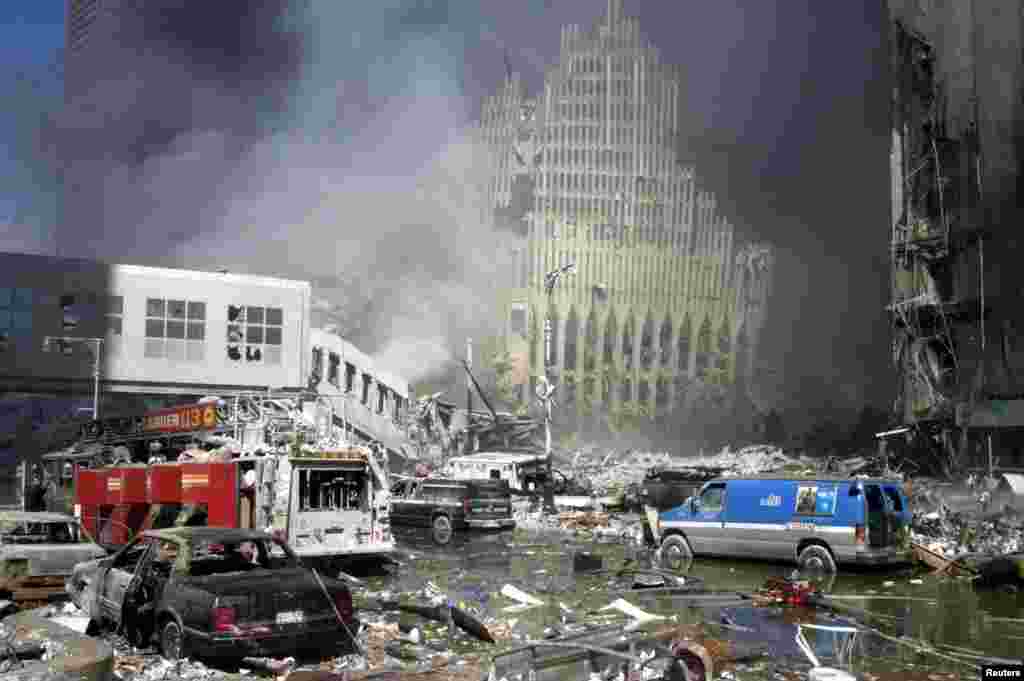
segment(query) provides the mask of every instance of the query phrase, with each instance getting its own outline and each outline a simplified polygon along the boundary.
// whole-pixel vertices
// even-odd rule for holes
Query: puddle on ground
[[[730,629],[719,628],[722,637],[745,644],[768,646],[769,659],[741,665],[743,678],[772,678],[776,671],[810,668],[796,641],[797,623],[846,624],[818,612],[730,605],[726,608],[693,608],[665,594],[620,593],[630,582],[610,574],[573,575],[573,553],[585,552],[602,557],[605,568],[618,570],[637,552],[619,543],[596,541],[583,536],[520,530],[483,534],[459,533],[448,547],[435,546],[425,534],[404,529],[397,536],[403,566],[388,575],[367,577],[367,588],[376,592],[384,590],[407,595],[422,590],[428,581],[471,608],[504,621],[515,621],[514,631],[526,638],[542,639],[545,628],[561,625],[560,601],[581,617],[623,597],[650,613],[674,618],[681,624],[723,620],[736,626]],[[1024,594],[1001,592],[977,592],[965,581],[932,578],[908,567],[894,571],[861,570],[840,572],[828,587],[837,604],[872,612],[890,637],[913,637],[942,652],[962,654],[966,651],[1002,658],[1020,659],[1019,650],[1024,649],[1024,623],[1006,621],[1024,616]],[[948,678],[944,674],[959,671],[961,678],[975,678],[975,670],[866,633],[858,634],[851,645],[848,634],[804,629],[804,637],[821,664],[881,678]],[[793,565],[703,559],[693,562],[686,575],[702,579],[707,590],[749,592],[761,587],[769,577],[788,577],[793,571]],[[514,603],[499,593],[508,583],[549,603],[508,615],[501,610]],[[493,653],[516,646],[515,640],[506,640],[493,647],[458,636],[453,643],[453,653]],[[427,627],[427,635],[448,638],[438,627]],[[403,614],[402,622],[423,626],[423,621]],[[707,631],[711,637],[719,636],[713,624]]]

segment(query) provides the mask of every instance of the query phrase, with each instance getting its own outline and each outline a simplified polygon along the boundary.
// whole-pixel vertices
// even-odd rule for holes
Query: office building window
[[[0,351],[7,348],[13,338],[27,336],[32,330],[33,293],[31,289],[19,288],[0,288]]]
[[[323,380],[324,358],[324,350],[320,347],[315,347],[312,349],[311,384],[314,386],[318,385]]]
[[[238,362],[261,363],[269,365],[279,365],[282,359],[283,313],[282,308],[255,306],[228,305],[228,356],[230,360]]]
[[[339,378],[340,356],[333,352],[329,354],[329,361],[328,382],[337,387],[339,386]]]
[[[205,302],[168,299],[147,298],[146,307],[144,356],[148,358],[164,358],[175,361],[201,362],[205,359]]]
[[[516,303],[512,305],[510,316],[510,330],[512,334],[519,335],[525,339],[527,336],[527,308],[526,304],[520,303]]]
[[[346,363],[346,375],[345,392],[352,392],[354,388],[354,384],[356,373],[356,367],[350,363]]]
[[[121,337],[123,332],[124,301],[123,296],[105,296],[105,303],[104,311],[105,319],[105,332],[107,336]]]

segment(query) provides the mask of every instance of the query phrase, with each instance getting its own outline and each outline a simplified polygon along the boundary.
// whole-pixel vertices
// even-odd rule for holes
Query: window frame
[[[159,359],[187,363],[201,363],[206,361],[206,347],[207,305],[206,301],[181,298],[158,298],[146,296],[144,323],[144,358],[149,359]],[[180,342],[183,352],[181,359],[168,357],[168,341]],[[150,343],[161,340],[161,352],[159,357],[149,353]],[[181,336],[168,336],[168,327],[172,324],[181,324]],[[150,322],[161,322],[162,335],[151,335]],[[182,317],[172,313],[172,303],[182,303]],[[161,302],[160,315],[155,314],[150,304]],[[192,338],[192,329],[197,327],[201,329],[201,338]],[[190,357],[190,348],[202,348],[194,359]],[[193,316],[195,308],[199,308],[201,312]]]
[[[235,303],[227,306],[226,325],[228,361],[235,364],[253,364],[276,367],[283,365],[284,311],[282,306]],[[233,346],[236,346],[240,356],[236,359],[230,356]],[[277,332],[277,342],[269,342],[270,331]],[[270,323],[271,313],[276,313],[277,321]],[[238,333],[238,340],[232,340],[232,332]],[[259,340],[250,340],[257,332]],[[233,310],[238,310],[236,316],[232,317]],[[268,349],[276,350],[272,354]]]
[[[797,516],[810,517],[834,517],[837,505],[838,497],[838,485],[835,483],[826,483],[823,485],[815,482],[811,483],[798,484],[795,498],[793,514]],[[820,493],[823,489],[827,490],[831,490],[831,503],[830,510],[826,511],[818,511],[818,502]],[[814,499],[813,507],[811,511],[801,511],[801,499],[807,491],[813,491]]]

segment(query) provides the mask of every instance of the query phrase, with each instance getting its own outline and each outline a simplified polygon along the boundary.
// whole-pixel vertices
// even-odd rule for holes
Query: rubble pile
[[[623,453],[580,450],[575,453],[567,463],[575,481],[597,496],[615,496],[624,493],[629,486],[641,484],[652,469],[685,470],[703,474],[707,477],[756,475],[786,469],[796,472],[811,472],[817,468],[813,460],[791,458],[780,449],[771,445],[754,445],[735,450],[726,448],[716,454],[700,456],[680,457],[664,453],[629,451]]]

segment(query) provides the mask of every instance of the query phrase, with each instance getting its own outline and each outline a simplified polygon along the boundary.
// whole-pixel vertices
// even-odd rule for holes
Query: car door
[[[426,484],[422,481],[414,481],[410,490],[408,497],[408,509],[410,516],[410,524],[423,527],[429,527],[431,523],[431,519],[434,502],[432,490],[431,486]]]
[[[149,543],[138,539],[126,547],[116,555],[102,577],[99,599],[103,616],[116,623],[120,622],[122,608],[126,591],[137,573],[138,568],[143,564],[143,560],[150,548]]]
[[[410,482],[402,480],[392,486],[391,493],[391,506],[389,515],[392,524],[408,524],[407,491],[409,488]]]
[[[696,504],[689,531],[687,532],[692,550],[699,554],[722,554],[726,547],[723,540],[724,526],[724,513],[726,501],[726,482],[708,484],[696,500]]]

